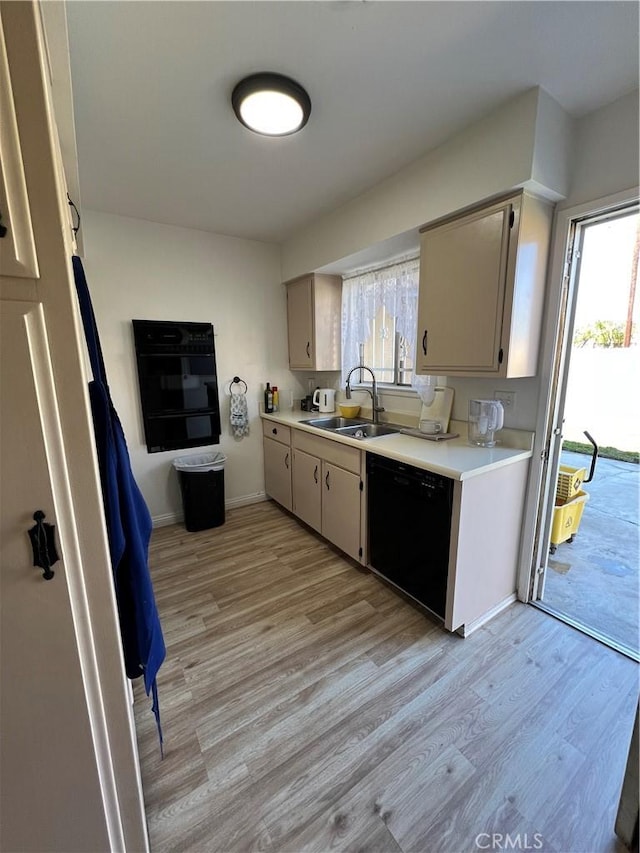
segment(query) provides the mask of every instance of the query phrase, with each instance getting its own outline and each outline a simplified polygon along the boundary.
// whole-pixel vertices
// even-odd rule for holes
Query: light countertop
[[[399,433],[372,438],[359,439],[300,423],[308,419],[334,416],[294,410],[260,415],[263,419],[303,430],[325,438],[346,444],[457,480],[464,480],[532,457],[533,433],[520,430],[503,429],[498,435],[503,443],[493,448],[484,448],[468,445],[466,422],[451,421],[450,431],[459,433],[459,438],[443,441],[432,441]]]

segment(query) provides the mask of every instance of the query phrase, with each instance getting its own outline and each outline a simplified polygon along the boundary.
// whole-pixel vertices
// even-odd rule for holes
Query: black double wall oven
[[[213,326],[207,323],[196,323],[142,320],[133,320],[135,347],[146,444],[149,452],[156,452],[216,444],[220,441],[220,415]]]

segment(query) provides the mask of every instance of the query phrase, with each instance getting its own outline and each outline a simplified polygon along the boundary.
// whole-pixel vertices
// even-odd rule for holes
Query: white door
[[[8,230],[1,255],[0,291],[0,849],[4,851],[144,851],[148,849],[130,692],[124,670],[80,340],[78,312],[71,275],[72,245],[40,13],[36,2],[0,3],[0,189],[2,223]],[[35,566],[27,532],[38,509],[55,528],[55,546],[61,557],[48,581]]]
[[[629,599],[629,632],[622,630],[626,614],[616,611],[614,591],[622,585],[613,572],[600,590],[600,575],[596,568],[604,542],[582,557],[572,542],[583,538],[589,512],[591,468],[590,430],[599,443],[633,451],[637,443],[637,395],[630,391],[636,380],[633,371],[637,358],[629,340],[622,341],[622,326],[626,312],[629,339],[635,294],[630,251],[620,253],[620,240],[611,238],[614,232],[637,233],[638,202],[601,206],[567,217],[567,248],[563,287],[559,305],[555,363],[552,374],[546,447],[548,458],[544,472],[534,567],[531,584],[531,600],[578,628],[637,658],[637,603]],[[566,468],[569,473],[585,472],[588,479],[578,485],[566,504],[555,506],[562,447],[567,439],[575,452]],[[612,514],[609,528],[616,523],[614,508],[602,503],[596,509],[599,529],[607,529],[606,516]],[[607,346],[597,340],[609,330],[612,337]],[[555,586],[555,594],[547,594],[547,580]],[[635,438],[628,447],[624,441],[635,433]],[[597,481],[602,463],[594,468]],[[624,538],[620,538],[620,548],[625,551]],[[621,339],[613,343],[617,330]],[[569,485],[568,473],[562,483]],[[592,535],[589,547],[594,548]]]
[[[108,838],[67,581],[63,544],[56,529],[56,544],[62,559],[53,566],[54,578],[45,581],[42,570],[34,568],[27,530],[34,525],[33,512],[43,510],[47,522],[56,524],[58,496],[52,488],[52,466],[61,451],[54,393],[42,306],[36,303],[2,302],[0,310],[0,382],[2,405],[0,412],[0,506],[0,639],[1,709],[0,776],[2,793],[0,818],[1,848],[7,851],[30,850],[84,851],[108,848]],[[69,820],[70,802],[73,806],[74,820]],[[43,417],[47,420],[46,436],[43,432]]]

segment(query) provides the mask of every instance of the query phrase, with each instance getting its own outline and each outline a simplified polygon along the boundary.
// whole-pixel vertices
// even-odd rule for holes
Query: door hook
[[[39,510],[33,514],[33,518],[37,523],[27,531],[30,539],[33,551],[33,565],[43,569],[43,579],[48,580],[53,579],[55,572],[50,568],[60,559],[55,546],[55,526],[51,524],[44,522],[45,514],[43,511]]]

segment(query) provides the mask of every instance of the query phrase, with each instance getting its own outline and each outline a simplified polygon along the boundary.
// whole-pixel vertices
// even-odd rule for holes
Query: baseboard
[[[239,507],[265,501],[267,498],[265,491],[232,499],[225,500],[225,510],[233,509]],[[184,518],[182,511],[174,513],[166,513],[152,517],[153,527],[156,528],[177,524],[183,522]]]
[[[243,496],[225,501],[225,508],[229,509],[252,504],[262,502],[268,499],[264,491],[250,495]]]
[[[457,632],[463,637],[467,637],[485,624],[517,600],[517,596],[515,592],[508,596],[476,620],[462,626]]]
[[[183,521],[183,513],[167,513],[152,517],[153,528],[157,528],[167,526],[179,523]]]

